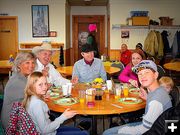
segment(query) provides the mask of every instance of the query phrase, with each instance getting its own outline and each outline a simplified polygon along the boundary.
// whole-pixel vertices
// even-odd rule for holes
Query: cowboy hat
[[[37,46],[32,49],[32,53],[36,54],[41,51],[44,50],[48,50],[52,52],[53,54],[54,50],[53,52],[51,44],[47,42],[44,42],[40,45],[42,46]]]

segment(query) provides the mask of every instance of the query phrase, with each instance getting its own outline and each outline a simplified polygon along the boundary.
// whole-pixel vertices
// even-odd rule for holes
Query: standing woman
[[[28,75],[32,73],[34,71],[35,65],[35,57],[32,53],[28,52],[20,52],[17,56],[14,62],[14,65],[12,69],[13,70],[13,74],[12,75],[8,81],[5,88],[4,93],[4,98],[2,110],[1,114],[2,124],[5,130],[7,128],[10,115],[12,103],[16,101],[22,101],[24,97],[24,91],[26,84]]]
[[[100,57],[99,54],[97,42],[95,36],[97,31],[97,27],[96,24],[89,24],[88,30],[89,28],[89,34],[87,38],[87,44],[89,44],[93,47],[94,51],[94,56],[95,58],[99,58]]]
[[[136,87],[138,87],[138,79],[137,74],[132,71],[132,69],[135,65],[139,64],[142,60],[146,59],[145,55],[143,51],[139,49],[137,49],[132,53],[131,60],[131,61],[124,69],[120,74],[118,78],[120,82],[125,83],[129,83]]]

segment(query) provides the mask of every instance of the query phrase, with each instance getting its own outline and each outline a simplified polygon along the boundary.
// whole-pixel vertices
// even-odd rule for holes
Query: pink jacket
[[[130,79],[137,80],[138,82],[138,78],[137,75],[133,72],[132,71],[131,67],[132,69],[132,67],[129,63],[120,74],[118,78],[120,82],[126,83],[130,83],[129,82]]]

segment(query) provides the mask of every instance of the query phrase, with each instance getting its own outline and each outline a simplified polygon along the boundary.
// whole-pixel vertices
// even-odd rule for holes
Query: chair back
[[[170,95],[172,99],[172,104],[173,106],[177,106],[178,104],[179,102],[180,104],[180,90],[176,85],[171,92],[170,90]]]
[[[115,67],[120,68],[120,73],[124,68],[124,67],[123,63],[119,62],[118,63],[114,63],[110,66],[112,67]]]
[[[157,68],[159,75],[158,79],[159,78],[162,78],[160,77],[165,76],[165,72],[166,73],[162,66],[158,65],[157,64]]]
[[[123,63],[119,62],[118,63],[114,63],[110,66],[112,67],[116,67],[121,69],[120,70],[119,72],[112,75],[112,78],[115,83],[119,82],[118,77],[120,73],[121,73],[124,68],[124,67]]]
[[[40,134],[36,129],[35,125],[27,111],[23,108],[21,103],[17,102],[14,102],[12,106],[11,113],[10,112],[10,117],[7,129],[6,130],[6,135],[40,135]]]

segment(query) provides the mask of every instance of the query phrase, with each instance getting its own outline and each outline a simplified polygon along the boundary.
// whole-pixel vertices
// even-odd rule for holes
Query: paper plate
[[[128,97],[126,98],[120,98],[119,101],[120,102],[124,104],[137,104],[142,102],[142,99],[137,98],[133,98],[132,96],[132,98]]]
[[[128,90],[130,91],[129,92],[133,94],[139,94],[140,90],[139,88],[132,88]]]
[[[56,104],[63,105],[67,106],[75,104],[79,102],[77,99],[73,98],[63,98],[59,99],[53,102]]]

